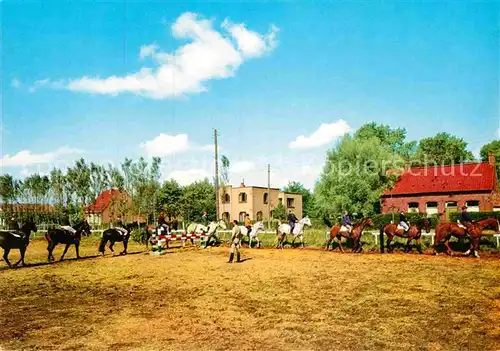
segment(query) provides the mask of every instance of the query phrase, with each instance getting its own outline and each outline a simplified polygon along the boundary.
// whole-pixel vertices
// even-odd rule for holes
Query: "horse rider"
[[[342,218],[342,223],[347,229],[349,234],[351,234],[353,229],[352,224],[348,211],[344,211],[343,220]]]
[[[208,215],[206,210],[203,210],[202,219],[202,223],[205,227],[206,226],[209,224],[208,219]]]
[[[247,214],[245,218],[244,224],[247,229],[247,234],[250,238],[250,233],[252,229],[252,222],[248,214]]]
[[[170,228],[165,219],[164,215],[162,213],[158,218],[158,225],[157,229],[161,229],[157,232],[166,233],[164,234],[166,235],[170,234]],[[159,234],[161,233],[157,233]]]
[[[16,220],[15,216],[12,216],[7,222],[7,229],[13,231],[19,231],[20,229],[18,222]]]
[[[405,232],[407,232],[409,229],[410,228],[409,223],[404,212],[402,211],[400,211],[400,213],[399,224],[403,227]]]
[[[125,237],[128,233],[128,230],[123,227],[125,227],[122,218],[120,214],[119,216],[118,214],[117,219],[113,227],[116,230]]]
[[[462,209],[462,210],[457,221],[458,226],[462,228],[467,230],[468,227],[473,221],[470,215],[467,211],[467,206],[463,206]]]
[[[237,220],[233,220],[233,226],[232,231],[231,242],[230,255],[228,263],[232,263],[234,258],[234,253],[236,250],[237,256],[237,262],[241,262],[240,250],[241,244],[241,240],[243,236]]]
[[[288,215],[288,223],[290,227],[290,234],[293,234],[295,226],[295,222],[296,224],[298,221],[298,220],[294,213],[292,212],[291,211]]]
[[[60,228],[74,235],[75,233],[76,235],[76,231],[72,226],[71,228],[69,217],[69,213],[67,209],[64,209],[62,213],[62,215],[60,219]]]

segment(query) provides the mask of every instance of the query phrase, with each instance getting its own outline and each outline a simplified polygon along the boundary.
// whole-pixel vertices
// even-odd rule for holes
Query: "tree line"
[[[18,179],[10,174],[0,175],[0,198],[2,202],[2,217],[10,216],[16,204],[53,204],[54,212],[49,214],[34,210],[41,220],[56,223],[63,209],[68,210],[71,222],[80,219],[85,215],[85,208],[94,202],[103,191],[114,189],[127,192],[132,201],[119,209],[121,215],[131,214],[145,218],[151,223],[161,211],[170,220],[181,217],[187,221],[200,221],[203,211],[207,211],[210,220],[216,220],[216,192],[213,180],[207,179],[183,186],[173,179],[160,182],[161,159],[156,157],[149,161],[141,157],[137,160],[126,158],[119,166],[94,164],[82,158],[66,169],[53,168],[48,175],[32,174],[23,179]],[[372,215],[380,212],[380,197],[384,190],[393,186],[405,164],[416,166],[448,164],[473,161],[474,157],[464,140],[445,132],[418,141],[407,141],[405,128],[394,128],[372,122],[364,125],[355,132],[347,134],[327,152],[324,166],[312,192],[299,182],[291,182],[281,190],[303,194],[303,214],[314,218],[337,217],[344,211],[366,215]],[[489,151],[497,158],[497,171],[500,176],[500,139],[482,146],[480,153],[481,160],[487,161]],[[226,156],[221,156],[220,183],[222,189],[229,184],[229,173],[230,161]],[[284,220],[288,214],[282,204],[272,211],[274,219]]]

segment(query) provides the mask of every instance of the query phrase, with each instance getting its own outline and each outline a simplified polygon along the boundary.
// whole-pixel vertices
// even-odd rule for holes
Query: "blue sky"
[[[163,177],[174,177],[184,183],[212,174],[212,153],[206,149],[212,142],[213,128],[219,129],[221,149],[233,162],[231,181],[236,184],[244,177],[246,184],[265,184],[267,162],[273,166],[272,183],[277,187],[289,180],[299,180],[312,187],[323,163],[325,152],[344,133],[370,121],[406,128],[410,139],[418,139],[446,131],[464,138],[475,153],[484,144],[499,137],[499,6],[497,2],[481,3],[451,2],[436,3],[368,2],[190,2],[72,2],[60,1],[46,2],[5,0],[0,3],[2,27],[2,171],[20,175],[35,171],[46,172],[54,165],[63,167],[81,156],[96,162],[120,162],[123,158],[158,155],[163,157]]]

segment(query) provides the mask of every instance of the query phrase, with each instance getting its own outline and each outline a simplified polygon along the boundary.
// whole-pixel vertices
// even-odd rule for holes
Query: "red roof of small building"
[[[403,172],[394,187],[385,191],[383,196],[398,195],[409,195],[431,193],[479,192],[482,191],[492,191],[496,189],[496,170],[494,166],[490,166],[486,161],[482,163],[471,163],[445,166],[425,167],[411,168]]]
[[[87,211],[93,213],[100,213],[104,211],[109,205],[110,204],[113,197],[119,196],[121,195],[121,191],[117,189],[113,189],[111,190],[107,190],[101,193],[97,198],[94,203],[90,205],[87,207]]]

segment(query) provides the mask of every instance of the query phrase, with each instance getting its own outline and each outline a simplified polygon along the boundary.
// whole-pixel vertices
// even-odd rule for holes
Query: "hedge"
[[[488,218],[497,217],[495,218],[500,219],[500,212],[469,212],[469,214],[472,219],[472,220],[477,221]],[[460,214],[459,212],[453,212],[452,214],[451,212],[449,217],[451,222],[455,222],[457,221]]]

